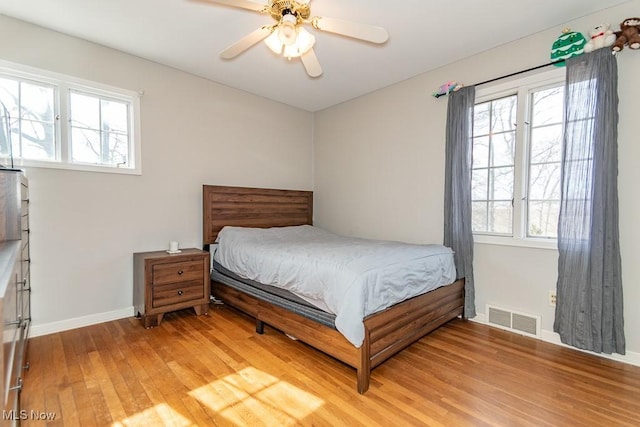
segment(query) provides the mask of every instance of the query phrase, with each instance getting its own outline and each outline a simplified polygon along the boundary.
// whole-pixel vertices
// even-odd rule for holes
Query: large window
[[[0,132],[0,155],[2,164],[7,165],[63,168],[106,172],[140,173],[140,142],[138,122],[139,110],[139,95],[134,92],[106,86],[48,72],[8,63],[0,62],[0,100],[9,114],[9,132]]]
[[[564,70],[555,71],[478,91],[474,114],[472,181],[472,204],[473,230],[476,241],[490,243],[536,245],[552,247],[555,243],[560,199],[560,172],[563,134]]]

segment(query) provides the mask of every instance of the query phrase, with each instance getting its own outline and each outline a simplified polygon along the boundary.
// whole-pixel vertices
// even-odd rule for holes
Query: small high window
[[[140,174],[140,142],[138,121],[139,111],[139,96],[135,92],[84,81],[75,78],[4,62],[0,62],[0,99],[9,115],[7,132],[0,132],[0,156],[4,165],[63,168],[81,170]]]

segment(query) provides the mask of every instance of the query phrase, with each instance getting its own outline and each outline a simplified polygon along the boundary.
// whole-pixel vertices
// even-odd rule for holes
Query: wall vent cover
[[[540,324],[541,320],[540,316],[532,315],[498,307],[488,304],[486,307],[486,316],[489,324],[503,329],[522,334],[540,338]]]

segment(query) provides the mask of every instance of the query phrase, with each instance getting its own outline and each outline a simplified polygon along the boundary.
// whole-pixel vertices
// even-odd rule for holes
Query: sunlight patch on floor
[[[240,371],[193,390],[189,394],[233,423],[243,425],[255,423],[266,425],[292,425],[297,423],[325,404],[323,400],[286,382],[252,367],[248,367]]]
[[[184,417],[179,413],[173,409],[166,403],[161,403],[138,413],[122,421],[113,423],[111,427],[138,426],[144,426],[159,425],[158,422],[161,422],[163,426],[185,427],[194,425],[190,420]]]

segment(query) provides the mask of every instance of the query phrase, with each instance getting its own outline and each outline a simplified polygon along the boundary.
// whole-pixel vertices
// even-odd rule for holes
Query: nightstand
[[[170,254],[165,251],[134,253],[134,307],[146,328],[157,326],[161,323],[163,315],[168,312],[193,307],[197,315],[208,314],[210,294],[210,253],[202,250],[190,248],[184,249],[179,254]]]

